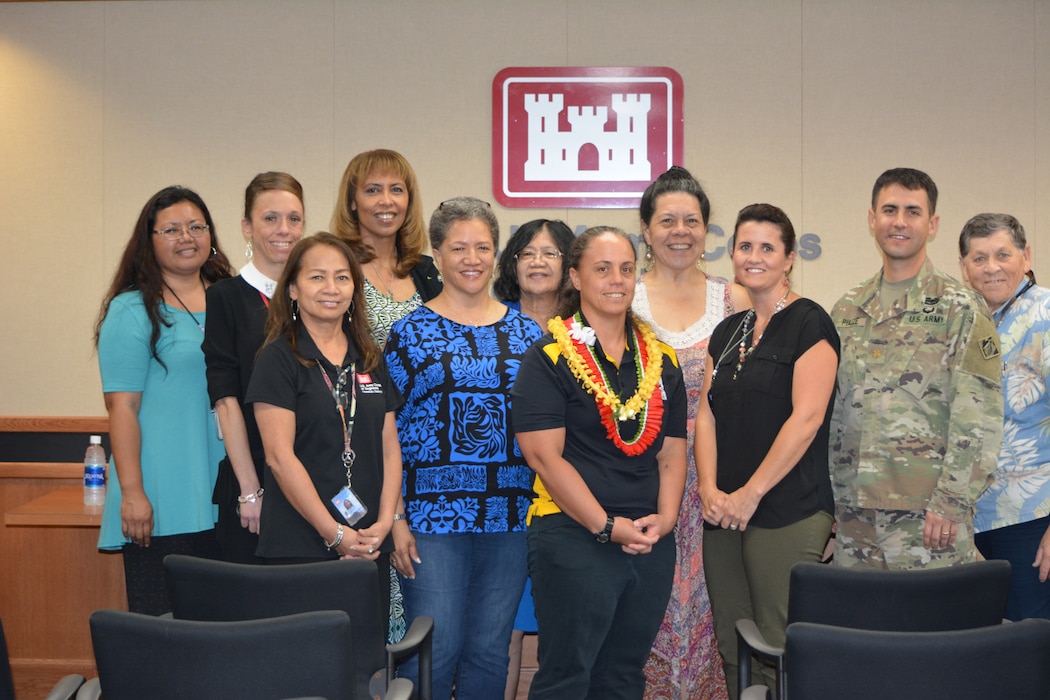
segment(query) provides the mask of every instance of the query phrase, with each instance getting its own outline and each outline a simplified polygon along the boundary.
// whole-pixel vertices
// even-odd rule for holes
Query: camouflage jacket
[[[930,510],[958,523],[971,518],[975,501],[992,480],[1001,443],[1003,408],[999,338],[985,304],[965,285],[940,272],[927,260],[906,295],[884,310],[878,298],[882,272],[846,293],[836,304],[831,314],[842,341],[837,393],[831,426],[829,457],[836,504],[847,507],[892,510]]]

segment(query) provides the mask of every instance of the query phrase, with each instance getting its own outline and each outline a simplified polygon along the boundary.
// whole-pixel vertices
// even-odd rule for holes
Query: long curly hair
[[[142,209],[102,304],[94,329],[94,343],[97,350],[100,331],[113,299],[125,292],[139,290],[151,325],[150,350],[153,357],[163,367],[167,367],[158,355],[157,348],[162,326],[169,327],[173,324],[162,313],[164,279],[161,268],[156,258],[153,242],[157,214],[167,208],[184,201],[192,204],[200,210],[209,228],[209,244],[213,252],[200,269],[200,277],[210,284],[233,275],[229,260],[222,250],[209,209],[197,193],[186,187],[174,185],[165,188],[153,195]]]

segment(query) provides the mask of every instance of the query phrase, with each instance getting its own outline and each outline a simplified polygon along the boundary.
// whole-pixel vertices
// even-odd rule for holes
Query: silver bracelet
[[[264,488],[260,487],[257,491],[251,494],[244,496],[238,496],[237,499],[238,503],[242,504],[249,503],[254,503],[258,501],[264,494]]]
[[[398,513],[400,514],[395,514],[393,517],[393,521],[396,522],[401,520],[405,520],[407,517],[406,513]]]
[[[344,528],[342,524],[337,524],[337,533],[333,541],[330,543],[323,538],[321,539],[328,550],[336,549],[342,542],[344,534]]]

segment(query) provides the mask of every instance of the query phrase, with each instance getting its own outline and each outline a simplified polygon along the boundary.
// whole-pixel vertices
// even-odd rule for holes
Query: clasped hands
[[[370,527],[357,530],[344,526],[344,535],[342,541],[336,550],[342,559],[363,559],[373,561],[377,559],[380,553],[379,548],[386,535],[377,524]]]
[[[701,493],[701,499],[704,519],[708,524],[726,529],[744,531],[757,508],[760,499],[745,486],[731,493],[727,493],[716,488],[707,493]]]

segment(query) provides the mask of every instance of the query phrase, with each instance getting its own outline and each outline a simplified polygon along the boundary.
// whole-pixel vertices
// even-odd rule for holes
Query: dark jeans
[[[1029,618],[1050,618],[1050,582],[1040,582],[1038,576],[1039,569],[1032,566],[1039,543],[1050,525],[1050,516],[1035,520],[975,534],[975,545],[986,559],[1002,559],[1011,562],[1012,572],[1005,614],[1006,618],[1014,621]]]
[[[590,698],[596,700],[641,699],[645,688],[643,668],[665,612],[672,585],[676,553],[673,535],[662,538],[649,554],[629,555],[613,542],[598,543],[593,534],[562,513],[533,518],[528,530],[529,566],[539,631],[538,644],[539,668],[531,684],[529,700]]]

